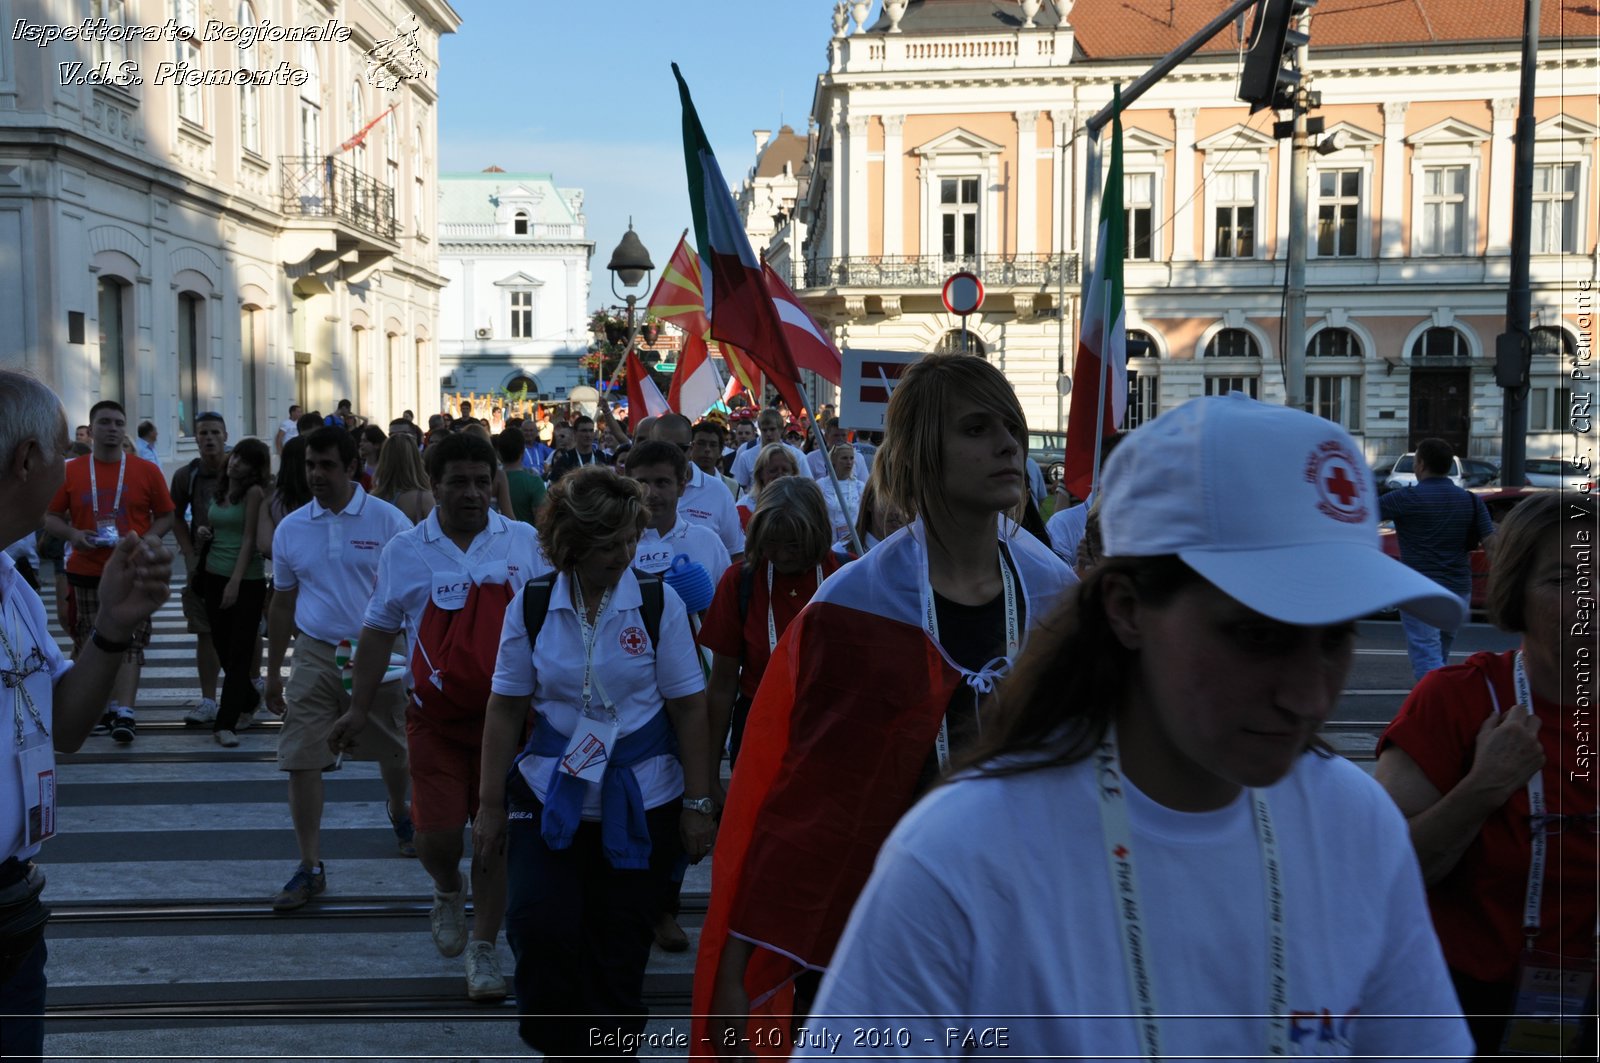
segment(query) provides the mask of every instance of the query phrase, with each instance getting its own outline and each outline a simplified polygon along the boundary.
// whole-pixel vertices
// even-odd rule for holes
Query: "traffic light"
[[[1296,63],[1296,49],[1308,43],[1310,37],[1294,28],[1301,15],[1315,5],[1316,0],[1259,0],[1250,43],[1240,78],[1238,98],[1250,104],[1252,114],[1267,107],[1279,110],[1292,109],[1295,90],[1302,78]]]

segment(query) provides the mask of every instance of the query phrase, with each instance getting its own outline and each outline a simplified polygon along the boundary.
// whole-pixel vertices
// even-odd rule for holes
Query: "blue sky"
[[[775,129],[784,121],[804,133],[816,78],[825,69],[833,0],[614,0],[580,3],[545,0],[453,0],[464,24],[441,42],[439,165],[443,171],[478,171],[494,163],[507,170],[549,171],[560,186],[583,188],[589,236],[596,244],[590,306],[613,303],[606,263],[631,217],[659,272],[690,220],[683,162],[680,106],[669,63],[679,63],[726,178],[737,185],[754,161],[753,129]]]

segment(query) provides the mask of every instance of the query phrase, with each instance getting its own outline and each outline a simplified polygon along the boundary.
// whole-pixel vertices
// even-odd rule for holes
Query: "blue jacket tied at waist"
[[[676,734],[665,711],[660,712],[642,727],[617,741],[603,770],[601,785],[601,817],[602,847],[611,866],[620,870],[647,869],[652,848],[642,795],[630,766],[660,755],[679,755]],[[521,761],[528,756],[557,758],[547,788],[541,820],[541,835],[552,850],[569,849],[581,822],[587,783],[559,769],[571,737],[556,730],[543,715],[536,715],[535,726],[527,746],[511,770],[517,772]]]

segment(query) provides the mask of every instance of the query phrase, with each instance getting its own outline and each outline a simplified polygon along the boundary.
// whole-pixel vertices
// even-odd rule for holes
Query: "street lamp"
[[[628,229],[611,255],[607,268],[611,275],[611,285],[614,296],[625,301],[627,334],[623,352],[618,364],[624,364],[628,355],[633,349],[637,337],[636,306],[639,293],[629,290],[626,295],[618,291],[619,280],[624,289],[640,288],[647,293],[649,289],[654,266],[649,253],[635,232],[630,218]],[[630,411],[630,418],[637,416]]]

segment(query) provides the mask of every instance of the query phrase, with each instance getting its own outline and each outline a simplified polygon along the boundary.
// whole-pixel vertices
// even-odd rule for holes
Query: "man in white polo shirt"
[[[667,441],[656,439],[635,445],[627,454],[627,475],[645,487],[651,520],[640,536],[633,566],[649,574],[664,573],[678,554],[686,555],[705,569],[713,588],[731,562],[729,553],[716,533],[706,526],[682,518],[678,504],[689,478],[689,464],[682,450]]]
[[[279,769],[289,773],[289,805],[300,853],[300,866],[272,903],[277,911],[298,908],[327,887],[319,850],[324,796],[322,773],[338,764],[328,745],[331,729],[350,701],[335,657],[337,643],[358,638],[385,545],[413,525],[391,504],[369,496],[353,479],[360,466],[355,440],[343,429],[325,425],[308,435],[304,462],[313,501],[286,516],[273,535],[274,595],[269,613],[266,702],[269,709],[284,716],[277,757]],[[404,732],[405,685],[397,680],[385,683],[373,701],[368,724],[350,751],[353,757],[376,760],[388,795],[388,813],[404,852],[414,853],[406,801],[407,765]],[[287,693],[280,672],[291,635],[299,630]],[[387,666],[388,650],[378,656]]]
[[[733,497],[719,477],[714,477],[691,462],[678,505],[678,514],[689,522],[706,526],[718,537],[732,561],[741,561],[744,549],[744,539]],[[659,417],[653,427],[652,440],[671,444],[685,454],[693,444],[694,430],[687,417],[673,412]],[[713,581],[721,574],[713,572]]]
[[[783,442],[785,423],[784,416],[776,409],[768,408],[761,411],[757,418],[758,438],[753,442],[742,447],[735,458],[731,474],[742,491],[749,491],[753,478],[755,461],[762,448],[770,444]],[[810,467],[805,453],[797,447],[783,443],[795,461],[797,471],[808,471]]]
[[[483,634],[499,630],[507,604],[527,580],[549,572],[534,527],[490,511],[496,465],[494,449],[476,434],[460,433],[448,436],[427,450],[428,472],[436,504],[425,521],[396,537],[385,548],[357,647],[354,686],[349,711],[335,723],[329,743],[340,750],[364,731],[380,691],[388,652],[403,629],[412,645],[413,694],[405,713],[412,791],[411,807],[418,857],[435,884],[430,928],[438,951],[449,958],[465,953],[467,993],[472,1000],[502,1000],[508,992],[494,949],[505,909],[504,855],[497,852],[474,864],[471,883],[476,915],[469,945],[465,918],[466,886],[460,873],[464,826],[476,817],[484,715],[497,653],[497,640]]]
[[[836,447],[847,443],[846,434],[838,418],[834,417],[824,422],[823,432],[825,448],[808,453],[806,468],[812,478],[826,485],[829,479],[827,466]],[[854,463],[852,476],[855,480],[864,484],[866,480],[865,463],[858,461]],[[830,487],[823,486],[825,496],[830,493]]]

